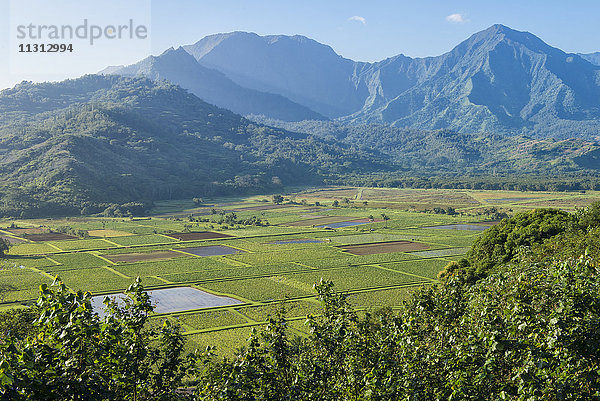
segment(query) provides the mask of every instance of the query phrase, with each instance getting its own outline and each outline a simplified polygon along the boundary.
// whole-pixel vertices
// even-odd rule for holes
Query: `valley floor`
[[[98,296],[120,293],[139,277],[147,290],[187,287],[235,301],[218,306],[198,304],[192,309],[178,310],[175,300],[172,309],[158,306],[153,320],[157,324],[163,319],[175,319],[182,325],[190,348],[215,345],[225,354],[231,353],[236,346],[243,345],[252,327],[265,325],[267,316],[283,306],[295,334],[304,335],[306,314],[320,314],[320,306],[311,287],[322,278],[332,280],[338,290],[344,290],[356,309],[369,310],[400,305],[413,290],[436,283],[438,272],[448,263],[461,257],[481,232],[503,214],[541,207],[552,207],[570,210],[600,200],[600,193],[512,192],[331,187],[311,189],[284,195],[283,204],[274,204],[270,196],[208,200],[197,206],[190,200],[158,202],[152,217],[127,219],[92,217],[0,221],[0,236],[13,243],[0,273],[0,309],[28,306],[36,301],[39,284],[52,282],[57,276],[72,290],[89,291]],[[82,238],[71,235],[77,230],[88,235]],[[170,303],[169,298],[161,298],[160,303]]]

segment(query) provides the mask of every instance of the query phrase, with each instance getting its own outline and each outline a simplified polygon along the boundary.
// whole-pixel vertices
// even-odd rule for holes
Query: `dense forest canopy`
[[[208,104],[180,88],[164,82],[155,83],[143,78],[102,77],[89,75],[76,80],[42,84],[23,83],[0,93],[0,170],[0,215],[42,215],[51,213],[100,212],[112,203],[147,202],[158,199],[182,198],[244,192],[278,190],[282,185],[319,183],[327,176],[355,172],[365,172],[390,169],[391,164],[374,154],[343,144],[328,143],[310,135],[293,133],[257,124],[231,112]]]

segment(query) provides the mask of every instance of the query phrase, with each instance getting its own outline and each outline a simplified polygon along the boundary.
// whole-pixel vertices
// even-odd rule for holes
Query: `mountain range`
[[[502,25],[495,25],[472,36],[447,53],[436,57],[416,58],[399,55],[374,63],[358,62],[339,56],[331,47],[302,36],[260,36],[253,33],[237,32],[207,36],[194,44],[168,50],[158,57],[150,57],[128,67],[111,67],[102,72],[130,76],[144,75],[152,79],[166,79],[187,89],[201,98],[244,115],[258,115],[284,121],[319,120],[332,119],[349,124],[385,124],[398,127],[430,130],[449,129],[464,133],[490,132],[497,134],[563,138],[576,137],[595,138],[600,127],[600,66],[596,65],[597,55],[568,54],[547,44],[531,33],[517,31]]]
[[[119,204],[253,192],[281,191],[285,185],[318,185],[329,183],[376,185],[389,181],[399,185],[433,177],[443,185],[450,178],[504,177],[511,186],[514,176],[555,179],[558,189],[599,188],[600,148],[597,137],[600,68],[581,57],[552,48],[534,36],[498,25],[477,34],[442,56],[420,59],[398,56],[376,63],[353,62],[338,55],[329,47],[301,36],[262,36],[239,32],[210,36],[193,45],[171,49],[127,67],[112,67],[99,74],[53,83],[23,83],[0,92],[0,216],[45,216],[53,214],[96,213]],[[541,182],[532,188],[549,188]],[[586,185],[572,185],[564,182],[582,182]]]

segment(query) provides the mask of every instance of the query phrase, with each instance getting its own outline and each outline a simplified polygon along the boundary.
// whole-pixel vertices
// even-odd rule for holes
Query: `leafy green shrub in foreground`
[[[291,336],[283,313],[269,318],[265,330],[253,332],[245,348],[237,351],[233,358],[221,359],[213,355],[210,347],[205,353],[183,356],[184,342],[176,327],[167,324],[156,333],[145,326],[152,306],[138,282],[130,288],[128,306],[109,305],[108,318],[100,319],[91,312],[89,294],[71,293],[61,284],[56,291],[43,285],[38,305],[40,313],[35,325],[38,334],[21,341],[10,334],[0,341],[0,399],[62,400],[174,400],[183,397],[177,389],[184,381],[195,388],[195,400],[467,400],[591,400],[600,398],[600,270],[596,261],[583,257],[558,263],[525,263],[509,265],[470,285],[464,275],[452,277],[443,284],[424,289],[416,294],[396,313],[386,309],[366,314],[355,312],[344,294],[334,291],[332,282],[322,281],[316,286],[323,307],[320,316],[308,316],[309,335],[305,338]]]
[[[8,336],[0,341],[0,399],[5,400],[163,400],[172,399],[189,365],[183,354],[183,339],[177,328],[167,321],[159,331],[149,330],[146,325],[149,313],[152,309],[149,297],[137,281],[128,289],[125,305],[121,306],[106,300],[107,318],[101,319],[92,311],[90,293],[72,293],[60,282],[56,290],[42,284],[38,306],[40,313],[32,329],[36,334],[20,340],[15,336]]]
[[[598,265],[584,258],[547,267],[534,265],[513,267],[479,281],[474,286],[466,286],[461,277],[451,279],[444,285],[424,290],[407,303],[398,315],[385,310],[360,319],[342,295],[333,291],[331,283],[321,282],[317,287],[325,310],[321,317],[308,317],[311,335],[305,340],[289,337],[283,316],[271,318],[265,332],[252,336],[246,349],[230,360],[207,362],[198,384],[198,399],[219,400],[264,399],[273,400],[387,400],[396,399],[419,400],[479,399],[492,400],[587,400],[600,398],[600,279]]]

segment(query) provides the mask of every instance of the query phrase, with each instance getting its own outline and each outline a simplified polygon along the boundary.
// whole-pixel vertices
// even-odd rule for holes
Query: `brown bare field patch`
[[[134,234],[127,232],[115,230],[107,229],[99,229],[97,230],[90,230],[89,229],[88,234],[93,237],[115,237],[130,236],[134,235]]]
[[[36,234],[47,233],[49,229],[40,228],[42,227],[39,227],[35,228],[16,228],[4,230],[18,236],[25,234]]]
[[[393,241],[395,242],[390,242],[366,244],[345,246],[338,247],[354,255],[359,255],[359,256],[385,253],[400,252],[409,252],[429,249],[429,246],[425,244],[408,241]]]
[[[171,259],[176,257],[185,256],[185,255],[179,252],[171,251],[154,251],[156,252],[140,253],[132,253],[112,255],[103,255],[103,257],[113,262],[118,263],[118,262],[129,263],[144,261],[148,261],[166,259]]]
[[[232,235],[214,232],[190,232],[188,233],[177,233],[165,234],[166,236],[183,241],[199,240],[210,239],[225,238],[234,237]]]
[[[32,241],[37,242],[53,241],[70,240],[78,239],[77,237],[61,233],[55,233],[49,232],[51,233],[29,234],[24,235],[25,238]]]

